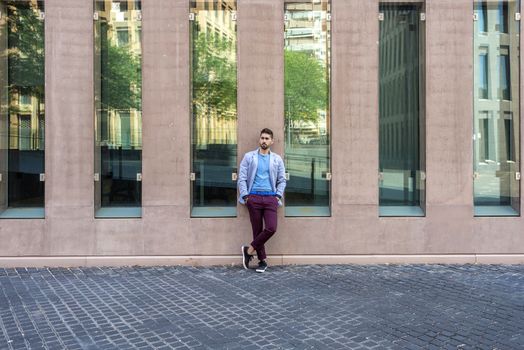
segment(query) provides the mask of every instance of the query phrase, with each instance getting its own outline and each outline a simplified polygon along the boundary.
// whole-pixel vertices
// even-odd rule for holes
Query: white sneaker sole
[[[244,247],[246,246],[241,246],[241,252],[242,262],[244,269],[248,270],[248,266],[246,266],[246,263],[244,255]]]

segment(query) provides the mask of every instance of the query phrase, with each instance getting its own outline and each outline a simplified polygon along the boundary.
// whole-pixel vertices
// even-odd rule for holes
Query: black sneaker
[[[249,263],[253,258],[253,256],[248,254],[248,246],[243,246],[241,247],[242,255],[242,260],[244,269],[249,269]]]
[[[265,272],[268,266],[266,262],[264,261],[260,261],[257,268],[256,267],[256,272],[261,273]]]

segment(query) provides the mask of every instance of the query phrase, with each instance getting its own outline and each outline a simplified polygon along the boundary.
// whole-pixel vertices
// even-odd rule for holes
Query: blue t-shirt
[[[258,162],[256,175],[254,181],[252,188],[252,191],[263,192],[268,192],[272,191],[272,189],[269,177],[269,161],[270,157],[269,154],[264,155],[259,152],[258,155]]]

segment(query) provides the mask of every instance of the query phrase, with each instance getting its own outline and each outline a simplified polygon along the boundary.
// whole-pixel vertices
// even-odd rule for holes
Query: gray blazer
[[[241,204],[245,204],[243,197],[249,194],[255,179],[258,162],[258,153],[259,149],[246,153],[240,164],[240,168],[239,172],[238,181],[239,198],[238,200]],[[282,197],[286,186],[285,171],[284,163],[281,157],[277,154],[273,152],[270,152],[269,169],[269,177],[273,192]],[[283,205],[279,198],[279,206]]]

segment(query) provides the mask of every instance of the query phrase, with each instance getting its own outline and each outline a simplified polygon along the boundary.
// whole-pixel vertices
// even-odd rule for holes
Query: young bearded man
[[[238,180],[239,202],[246,205],[248,209],[253,233],[253,240],[251,244],[241,246],[243,267],[247,270],[255,252],[259,260],[256,271],[262,273],[267,269],[265,246],[264,245],[277,230],[277,208],[282,205],[282,198],[286,184],[284,162],[278,154],[271,152],[270,147],[273,143],[273,132],[269,129],[265,128],[260,132],[259,149],[246,153],[241,163]]]

